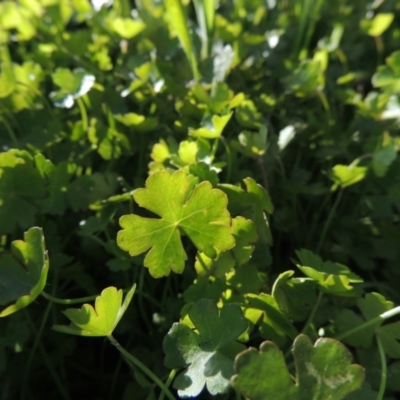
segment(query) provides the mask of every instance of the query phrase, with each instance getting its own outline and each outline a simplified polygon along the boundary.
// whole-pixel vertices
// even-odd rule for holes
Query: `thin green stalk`
[[[227,171],[226,182],[230,182],[232,171],[232,154],[229,146],[224,137],[220,136],[219,139],[223,144],[224,146],[227,158]]]
[[[377,398],[377,400],[383,400],[385,395],[387,379],[387,366],[385,353],[379,334],[376,334],[376,337],[378,348],[379,353],[381,361],[381,378],[379,390]]]
[[[267,175],[264,164],[264,161],[262,156],[258,156],[257,159],[257,163],[261,172],[262,175],[264,188],[267,190],[269,190],[268,180]]]
[[[313,213],[313,217],[310,229],[309,229],[306,240],[307,248],[309,248],[313,247],[311,243],[310,242],[313,237],[319,220],[321,215],[327,204],[332,195],[332,191],[329,191],[320,205],[317,211]]]
[[[314,305],[304,326],[301,332],[302,333],[306,333],[307,330],[311,324],[315,316],[317,310],[321,302],[323,294],[324,293],[320,291],[318,295],[317,300]]]
[[[237,391],[235,391],[235,396],[236,400],[241,400],[241,396],[239,392]]]
[[[100,295],[93,295],[85,297],[73,299],[60,299],[48,294],[42,291],[41,295],[48,300],[54,303],[66,305],[77,304],[94,300]]]
[[[137,367],[155,383],[162,391],[169,400],[177,400],[174,396],[163,382],[148,368],[140,361],[134,356],[121,346],[117,340],[111,335],[107,337],[113,345],[118,349],[125,358],[131,362]]]
[[[175,369],[171,370],[168,376],[167,380],[165,384],[166,387],[169,388],[173,380],[174,379],[177,372],[177,371],[178,370]],[[161,392],[158,400],[164,400],[165,394],[164,392]]]
[[[17,137],[12,129],[10,125],[4,117],[0,117],[0,119],[5,127],[7,131],[11,141],[13,144],[14,148],[18,149],[19,147],[19,143]]]
[[[308,18],[311,13],[311,11],[313,0],[304,0],[304,1],[298,4],[301,8],[300,22],[299,26],[298,33],[296,36],[296,39],[294,47],[294,54],[296,57],[299,56],[302,44],[302,40],[305,36],[307,23],[309,22]]]
[[[323,4],[324,0],[316,0],[316,2],[312,4],[312,11],[307,15],[311,18],[310,19],[307,24],[307,32],[306,30],[305,38],[303,44],[303,49],[307,49],[309,45],[312,36],[315,30],[315,27],[317,22],[320,15],[320,11]]]
[[[324,225],[317,248],[316,252],[319,253],[324,243],[326,236],[328,230],[330,226],[337,209],[338,206],[342,197],[344,191],[344,187],[342,186],[339,190],[339,192],[331,209],[330,210],[328,217]]]
[[[85,106],[81,98],[76,98],[76,101],[78,105],[80,111],[83,128],[85,132],[87,131],[89,126],[88,122],[88,118]]]
[[[322,105],[324,109],[328,114],[330,120],[331,112],[329,103],[325,94],[322,90],[317,90],[317,94],[319,98],[321,101]]]
[[[347,337],[355,334],[371,326],[373,326],[386,320],[396,315],[400,315],[400,306],[398,306],[394,308],[381,314],[374,318],[369,320],[364,323],[353,328],[335,337],[335,339],[339,340],[340,341]]]
[[[384,50],[384,43],[381,36],[376,36],[375,38],[374,36],[377,52],[377,66],[381,65],[383,60]]]
[[[88,237],[95,241],[100,245],[103,247],[106,247],[106,243],[102,240],[96,236],[92,235],[88,236]]]

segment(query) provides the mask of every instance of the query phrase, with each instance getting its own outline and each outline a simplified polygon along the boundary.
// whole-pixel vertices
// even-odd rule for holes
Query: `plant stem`
[[[342,185],[331,209],[330,210],[328,217],[324,225],[317,248],[316,252],[319,253],[325,240],[326,235],[336,211],[342,197],[344,191],[344,187]]]
[[[219,139],[222,143],[224,146],[226,154],[227,160],[227,167],[226,182],[230,182],[232,171],[232,154],[229,146],[226,141],[224,137],[220,136]]]
[[[37,350],[39,350],[41,357],[49,372],[54,382],[58,389],[62,399],[66,400],[70,400],[70,398],[54,367],[46,352],[41,343],[42,335],[50,312],[52,307],[52,303],[48,303],[38,330],[37,332],[31,318],[27,310],[25,308],[24,311],[28,322],[35,338],[33,345],[30,351],[28,359],[25,366],[24,374],[22,378],[22,386],[21,384],[22,392],[21,399],[27,399],[27,393],[29,390],[29,373],[31,369],[32,363]]]
[[[67,305],[74,304],[78,304],[94,300],[100,295],[94,295],[80,298],[72,299],[60,299],[48,294],[42,291],[41,295],[48,300],[55,303]]]
[[[376,334],[376,338],[380,357],[381,361],[381,379],[377,400],[383,400],[384,398],[386,388],[387,378],[387,369],[386,358],[382,343],[379,334]]]
[[[81,98],[77,98],[75,99],[78,105],[80,111],[83,128],[86,133],[88,129],[88,118],[85,106]]]
[[[17,137],[9,124],[5,119],[5,118],[0,116],[0,120],[3,124],[5,126],[7,133],[8,131],[9,137],[10,139],[13,144],[14,148],[18,149],[20,147],[19,144]]]
[[[113,345],[120,351],[122,355],[136,366],[145,374],[159,387],[169,400],[177,400],[174,396],[170,391],[166,385],[149,369],[140,361],[120,345],[118,341],[111,335],[107,337]]]
[[[263,180],[263,183],[265,190],[268,190],[268,180],[267,176],[263,159],[260,155],[258,158],[257,156],[257,162],[261,172]]]
[[[177,371],[176,369],[173,369],[169,374],[168,378],[165,385],[168,389],[176,375]],[[165,393],[163,392],[161,392],[159,398],[159,400],[163,400],[165,396]]]
[[[400,306],[398,306],[386,312],[385,312],[370,320],[347,331],[335,337],[335,339],[339,340],[339,341],[345,338],[376,324],[381,322],[394,316],[400,314]]]
[[[301,332],[302,333],[306,333],[307,328],[308,329],[312,322],[315,316],[317,310],[320,304],[323,294],[324,293],[320,291],[318,295],[317,300],[314,305],[304,326]]]

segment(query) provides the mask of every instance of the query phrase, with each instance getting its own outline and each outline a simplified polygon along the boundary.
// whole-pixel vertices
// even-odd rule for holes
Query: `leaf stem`
[[[386,358],[382,343],[379,334],[376,334],[376,338],[380,357],[381,361],[381,378],[379,390],[377,398],[377,400],[383,400],[384,398],[386,388],[387,378],[387,367]]]
[[[374,318],[343,333],[335,337],[335,339],[340,340],[341,340],[356,333],[376,324],[381,322],[394,316],[400,314],[400,306],[398,306],[381,314]]]
[[[145,374],[159,387],[169,400],[177,400],[174,396],[170,391],[166,385],[149,369],[140,361],[134,356],[121,346],[117,340],[111,335],[107,337],[113,345],[120,351],[122,355],[140,369]]]
[[[323,294],[324,293],[320,291],[318,295],[317,300],[314,305],[304,326],[301,332],[302,333],[306,333],[307,328],[308,329],[312,322],[315,316],[317,310],[321,302]]]
[[[17,137],[11,127],[9,123],[7,122],[5,118],[0,116],[0,120],[3,124],[5,126],[7,133],[8,131],[9,137],[10,139],[13,144],[14,148],[18,149],[19,147],[20,149],[19,143]]]
[[[165,385],[168,389],[174,379],[177,372],[177,371],[178,370],[174,369],[170,371],[169,375],[165,384]],[[165,394],[164,392],[161,392],[159,398],[159,400],[164,400]]]
[[[341,199],[344,191],[344,187],[342,185],[331,209],[330,210],[328,217],[324,225],[317,248],[316,252],[319,253],[325,240],[327,232],[331,224],[331,223]]]
[[[77,98],[75,99],[78,105],[80,111],[83,128],[86,133],[88,129],[88,118],[85,106],[81,98]]]
[[[78,304],[94,300],[100,295],[94,295],[80,298],[72,299],[62,299],[54,297],[53,296],[48,294],[43,291],[41,295],[48,300],[55,303],[67,305],[74,304]]]
[[[230,182],[232,171],[232,154],[229,146],[224,137],[220,136],[218,139],[221,141],[224,146],[226,154],[227,160],[227,167],[226,182]]]

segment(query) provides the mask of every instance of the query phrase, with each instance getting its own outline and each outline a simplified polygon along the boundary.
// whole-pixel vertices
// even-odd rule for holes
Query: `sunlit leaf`
[[[41,229],[35,226],[24,233],[24,240],[17,240],[12,242],[10,252],[3,252],[0,256],[0,304],[6,307],[1,310],[0,317],[5,317],[27,306],[31,303],[38,297],[45,287],[49,266],[49,261],[47,252],[45,248],[44,237]],[[14,302],[13,304],[9,305],[10,302]]]

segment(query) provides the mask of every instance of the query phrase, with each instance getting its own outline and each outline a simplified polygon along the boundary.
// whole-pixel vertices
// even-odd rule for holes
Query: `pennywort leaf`
[[[72,323],[68,326],[56,325],[52,326],[54,330],[65,333],[82,336],[90,336],[94,337],[103,336],[110,336],[120,321],[131,301],[136,287],[134,284],[125,297],[124,301],[122,302],[123,295],[122,290],[118,290],[114,287],[109,287],[103,290],[101,294],[96,298],[94,307],[89,304],[85,304],[79,309],[67,309],[64,313]]]
[[[1,310],[0,317],[5,317],[25,307],[34,301],[38,297],[45,287],[49,265],[49,260],[45,246],[43,233],[41,228],[33,227],[24,233],[24,240],[17,240],[12,242],[10,252],[5,252],[0,255],[0,305],[6,305],[13,301],[14,303]]]
[[[268,399],[283,400],[303,400],[307,399],[320,400],[342,400],[350,393],[360,388],[364,379],[364,370],[361,366],[351,363],[351,353],[339,342],[333,339],[321,338],[313,345],[308,337],[300,334],[294,341],[292,350],[295,362],[296,372],[296,382],[293,382],[282,354],[276,345],[272,342],[267,341],[262,343],[259,352],[255,349],[251,348],[239,354],[235,360],[235,367],[236,373],[231,380],[233,387],[250,400],[264,400]]]
[[[303,249],[295,252],[301,263],[296,266],[305,274],[305,275],[317,283],[318,286],[321,291],[326,293],[345,296],[357,295],[360,293],[352,286],[356,283],[361,283],[362,279],[357,275],[351,272],[347,266],[329,261],[324,261],[317,255],[308,250]]]
[[[205,386],[210,394],[214,395],[225,392],[229,389],[229,380],[233,373],[233,360],[236,354],[243,350],[244,346],[235,341],[247,328],[247,323],[239,306],[234,304],[225,305],[220,311],[212,300],[202,299],[192,305],[189,311],[189,317],[196,330],[191,329],[182,323],[175,323],[170,330],[164,340],[163,345],[166,356],[164,362],[166,366],[172,369],[185,368],[175,379],[174,385],[181,397],[198,396]]]
[[[133,197],[138,204],[161,217],[161,219],[147,218],[136,215],[126,215],[120,218],[120,224],[123,229],[118,233],[117,240],[118,245],[132,256],[138,255],[149,250],[145,258],[144,263],[153,277],[168,276],[171,270],[180,274],[184,270],[185,261],[187,257],[181,241],[181,233],[186,234],[199,251],[212,258],[216,257],[217,253],[231,249],[236,243],[231,231],[231,219],[227,208],[227,196],[221,191],[213,188],[209,182],[203,182],[192,188],[188,175],[183,171],[177,171],[172,174],[166,170],[162,170],[153,174],[147,179],[145,188],[134,191]]]

